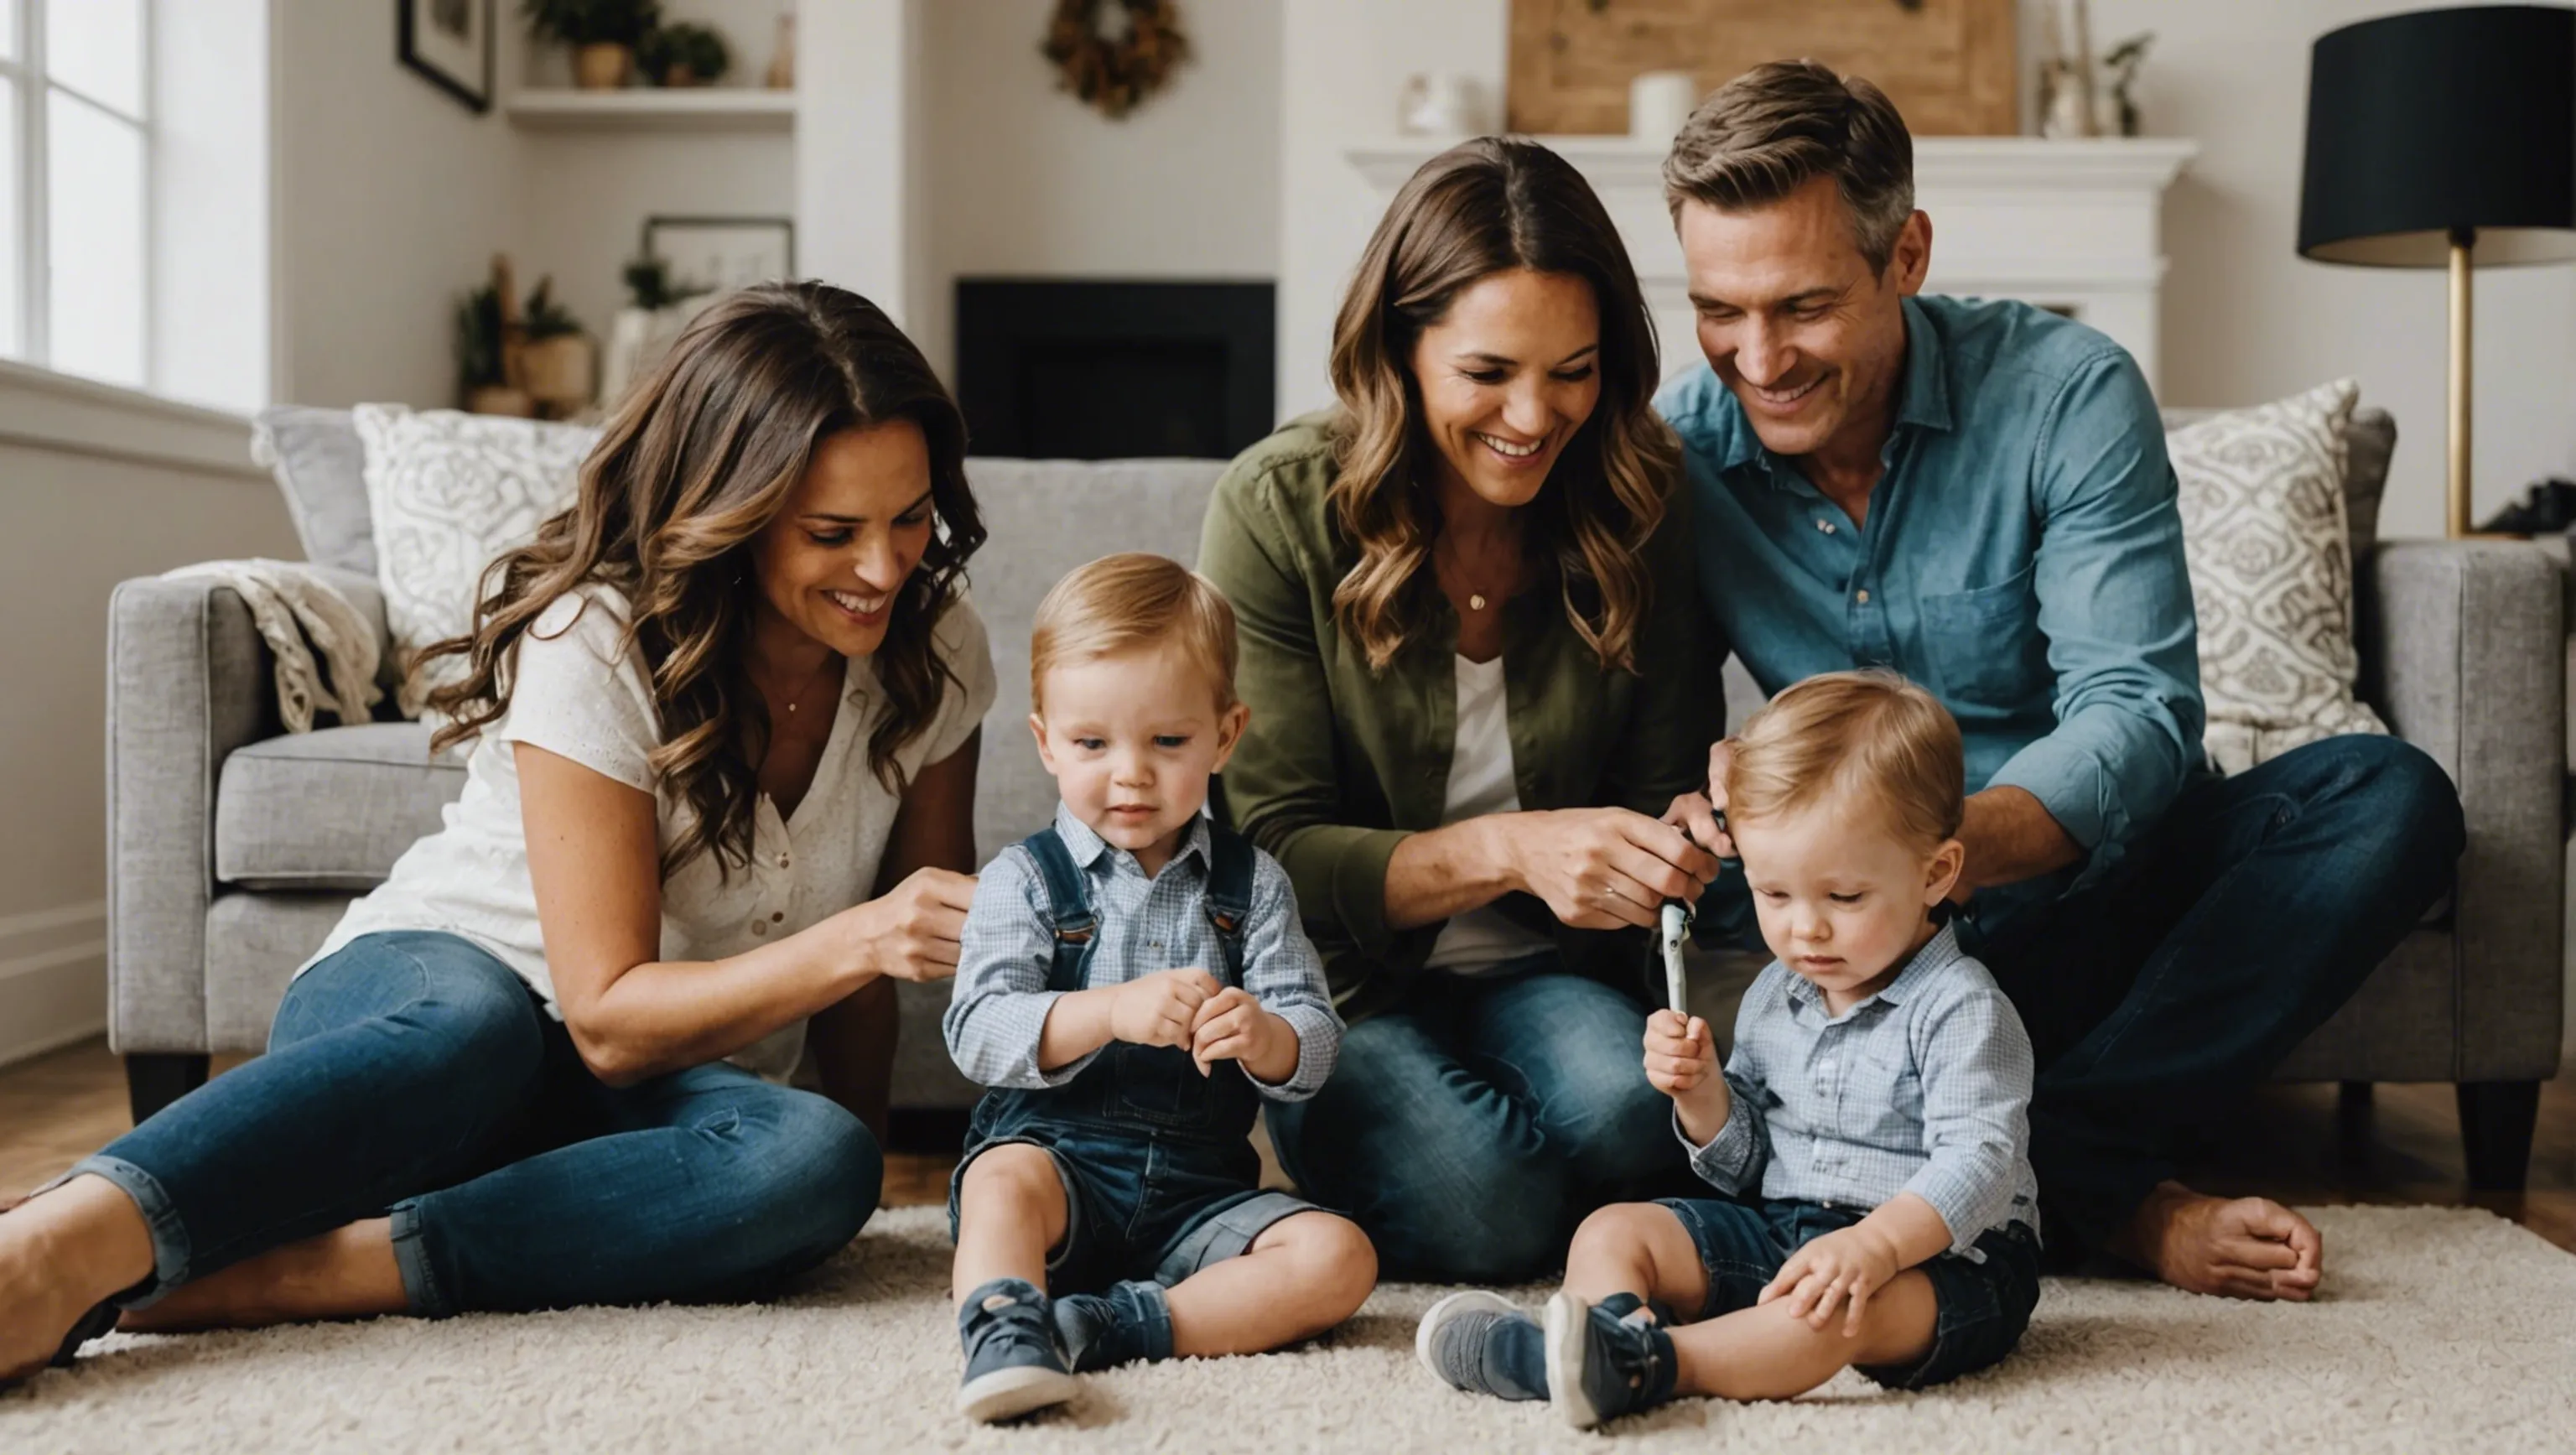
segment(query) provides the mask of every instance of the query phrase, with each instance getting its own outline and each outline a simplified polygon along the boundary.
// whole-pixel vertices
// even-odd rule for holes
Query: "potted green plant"
[[[526,391],[547,417],[569,415],[591,402],[593,348],[581,325],[551,293],[551,276],[542,278],[529,295],[521,323],[522,337],[519,376]]]
[[[459,404],[470,412],[522,416],[534,414],[534,402],[526,392],[509,384],[506,360],[508,327],[500,289],[491,282],[467,292],[457,303],[454,321],[454,347],[457,361]]]
[[[721,34],[710,27],[686,22],[658,28],[647,35],[638,47],[637,60],[645,79],[652,84],[673,87],[708,86],[719,80],[730,67],[730,49]]]
[[[576,83],[584,89],[616,89],[627,84],[633,70],[635,48],[657,27],[659,19],[659,0],[523,0],[522,12],[535,36],[572,47]]]

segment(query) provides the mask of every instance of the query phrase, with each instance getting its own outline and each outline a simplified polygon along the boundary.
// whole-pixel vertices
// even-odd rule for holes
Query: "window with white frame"
[[[151,131],[147,105],[147,0],[0,0],[0,150],[10,171],[0,194],[0,352],[30,363],[137,388],[147,384],[148,256],[146,238]]]

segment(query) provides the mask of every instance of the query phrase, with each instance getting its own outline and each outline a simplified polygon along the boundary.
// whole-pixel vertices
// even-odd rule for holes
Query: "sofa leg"
[[[137,1125],[208,1080],[209,1055],[184,1053],[136,1053],[124,1057],[132,1118]]]
[[[2457,1085],[2457,1099],[2470,1187],[2477,1192],[2519,1193],[2525,1189],[2541,1088],[2537,1081],[2465,1082]]]

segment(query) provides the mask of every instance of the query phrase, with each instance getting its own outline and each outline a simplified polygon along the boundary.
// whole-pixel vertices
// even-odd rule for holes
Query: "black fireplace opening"
[[[956,286],[957,389],[974,454],[1023,458],[1230,457],[1271,431],[1274,405],[1274,285],[1266,282],[1164,282],[964,278]]]

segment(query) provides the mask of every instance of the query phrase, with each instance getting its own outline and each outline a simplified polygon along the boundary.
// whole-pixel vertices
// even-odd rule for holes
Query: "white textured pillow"
[[[532,540],[539,524],[572,502],[579,464],[599,438],[594,428],[438,410],[417,412],[401,405],[359,405],[351,412],[365,451],[364,473],[380,582],[384,590],[389,625],[403,676],[397,703],[407,716],[420,716],[429,690],[461,677],[465,663],[455,656],[422,665],[416,654],[428,645],[468,631],[482,571],[499,553]]]
[[[2344,733],[2386,734],[2384,723],[2352,694],[2357,674],[2351,553],[2346,520],[2344,431],[2357,399],[2357,385],[2347,378],[2268,405],[2218,415],[2169,433],[2166,444],[2178,479],[2180,511],[2199,630],[2198,653],[2207,713],[2205,748],[2219,771],[2236,774],[2299,746]]]

